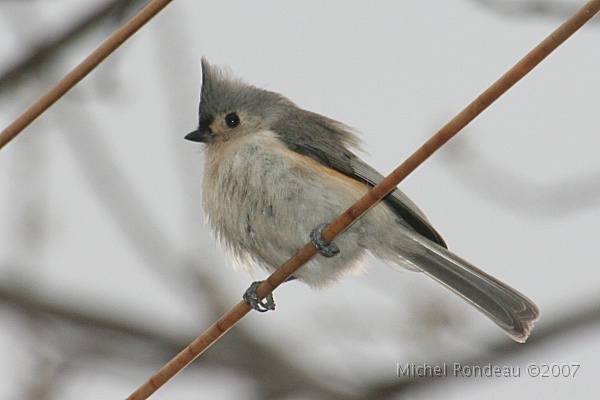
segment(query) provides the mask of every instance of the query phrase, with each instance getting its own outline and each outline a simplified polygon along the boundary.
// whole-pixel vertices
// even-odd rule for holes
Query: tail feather
[[[421,250],[418,254],[405,255],[406,259],[427,275],[453,291],[485,314],[514,340],[521,343],[525,342],[533,328],[534,323],[540,316],[538,307],[528,298],[516,290],[484,272],[442,247],[416,234],[409,233],[409,237],[418,243]]]

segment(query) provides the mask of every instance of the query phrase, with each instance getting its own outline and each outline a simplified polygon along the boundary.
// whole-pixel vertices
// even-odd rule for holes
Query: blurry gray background
[[[571,14],[583,1],[275,1],[212,1],[176,0],[56,105],[0,152],[0,399],[106,399],[124,398],[238,300],[253,278],[233,267],[206,227],[201,207],[202,146],[182,140],[197,125],[201,55],[217,65],[227,65],[245,81],[286,95],[301,106],[356,127],[364,141],[364,159],[385,175]],[[368,274],[349,278],[325,290],[313,291],[295,282],[276,290],[277,312],[251,314],[152,399],[319,399],[392,398],[415,399],[597,398],[600,349],[598,247],[600,240],[600,108],[600,24],[597,17],[413,174],[400,186],[425,212],[455,252],[533,298],[543,313],[527,345],[514,345],[502,331],[454,295],[419,274],[395,272],[372,260]],[[7,0],[0,2],[0,126],[5,127],[143,5],[144,1]],[[521,378],[404,379],[396,376],[396,363],[437,364],[520,366]],[[528,363],[580,363],[576,378],[528,378],[525,369]]]

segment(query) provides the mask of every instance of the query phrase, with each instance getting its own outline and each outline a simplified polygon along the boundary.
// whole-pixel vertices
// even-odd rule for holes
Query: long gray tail
[[[514,340],[521,343],[525,342],[533,327],[533,323],[540,317],[539,308],[529,299],[521,293],[484,272],[442,247],[411,231],[407,236],[418,243],[421,250],[418,254],[403,255],[403,256],[425,274],[455,292],[485,314]]]

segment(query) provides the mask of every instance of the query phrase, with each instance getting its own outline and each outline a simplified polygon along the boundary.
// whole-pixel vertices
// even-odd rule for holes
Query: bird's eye
[[[234,128],[238,126],[240,123],[240,119],[237,114],[233,112],[226,115],[225,120],[226,125],[230,128]]]

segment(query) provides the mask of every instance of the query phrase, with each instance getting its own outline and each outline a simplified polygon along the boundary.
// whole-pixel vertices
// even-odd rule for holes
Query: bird
[[[540,314],[538,307],[526,296],[451,252],[446,243],[421,210],[397,187],[328,245],[320,237],[321,230],[382,180],[383,176],[354,153],[360,149],[361,142],[354,130],[343,123],[301,108],[283,95],[247,83],[227,70],[211,64],[202,56],[202,78],[199,108],[199,125],[185,139],[204,144],[204,167],[202,183],[202,205],[210,227],[236,262],[251,272],[273,272],[311,239],[321,251],[290,277],[315,288],[325,287],[345,276],[363,271],[368,253],[394,269],[406,269],[426,275],[458,295],[484,314],[517,342],[525,342]],[[255,296],[253,301],[245,298],[256,310],[263,311]],[[266,307],[273,308],[272,297]],[[256,281],[250,292],[258,287]]]

